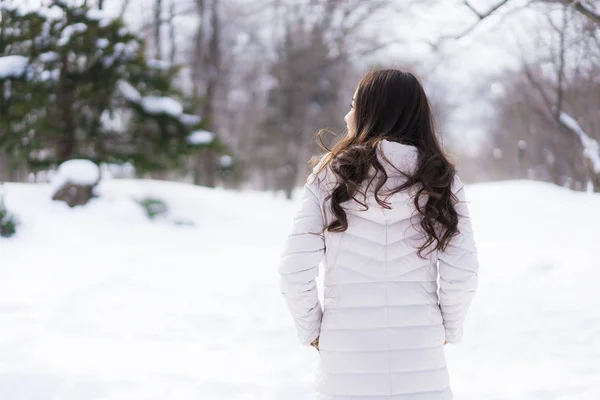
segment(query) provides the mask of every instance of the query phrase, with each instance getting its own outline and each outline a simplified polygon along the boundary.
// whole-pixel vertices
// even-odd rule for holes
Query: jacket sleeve
[[[474,240],[470,216],[465,196],[464,186],[457,177],[454,186],[458,188],[454,192],[458,202],[455,206],[459,216],[459,221],[458,225],[459,233],[452,238],[445,251],[438,253],[440,284],[439,292],[440,296],[440,305],[445,329],[446,339],[449,343],[461,343],[462,334],[465,317],[478,285],[478,268],[477,251]]]
[[[295,323],[299,339],[302,344],[308,345],[319,336],[321,323],[322,311],[318,296],[316,282],[319,271],[319,264],[324,257],[325,245],[323,234],[324,223],[321,208],[319,201],[317,184],[309,178],[308,182],[305,186],[300,205],[295,216],[292,231],[286,242],[279,266],[279,272],[281,276],[280,288]]]

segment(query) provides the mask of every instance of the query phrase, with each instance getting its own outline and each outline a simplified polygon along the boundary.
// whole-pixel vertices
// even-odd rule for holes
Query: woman
[[[430,107],[422,86],[412,74],[396,70],[382,70],[367,74],[360,82],[349,113],[345,116],[348,132],[315,167],[305,186],[303,197],[279,267],[282,291],[294,320],[301,343],[312,345],[320,351],[320,367],[316,388],[321,400],[439,400],[452,398],[444,354],[444,344],[460,342],[466,313],[477,286],[477,258],[463,185],[443,152],[435,134]],[[324,302],[322,311],[315,282],[321,260],[324,265]]]

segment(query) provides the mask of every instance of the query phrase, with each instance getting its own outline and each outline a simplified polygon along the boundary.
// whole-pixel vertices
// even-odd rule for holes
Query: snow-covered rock
[[[75,159],[64,162],[60,165],[56,176],[53,181],[55,188],[54,192],[52,196],[52,200],[65,202],[70,207],[81,206],[87,204],[94,195],[94,190],[100,179],[100,167],[91,161],[83,159]]]
[[[65,182],[68,182],[76,185],[91,186],[97,184],[100,178],[100,170],[98,165],[91,161],[83,159],[74,159],[62,163],[59,167],[58,173],[60,178]]]
[[[209,144],[214,141],[215,136],[213,133],[203,130],[197,130],[190,133],[186,139],[189,144],[194,145],[198,145]]]
[[[13,78],[17,78],[23,75],[29,62],[29,59],[23,56],[17,55],[8,56],[0,57],[0,79]]]

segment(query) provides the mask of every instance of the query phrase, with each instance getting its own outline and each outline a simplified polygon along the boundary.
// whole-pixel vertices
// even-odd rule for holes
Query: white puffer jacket
[[[309,344],[320,335],[320,366],[316,388],[321,400],[431,400],[452,399],[444,353],[444,341],[457,344],[461,339],[464,318],[477,286],[477,257],[463,185],[456,179],[453,190],[459,200],[457,206],[460,234],[454,237],[445,252],[433,253],[425,260],[417,256],[417,248],[424,238],[418,229],[419,221],[410,192],[398,192],[390,200],[392,209],[381,208],[372,197],[366,199],[369,208],[366,212],[355,202],[344,203],[349,225],[344,233],[322,232],[325,221],[332,221],[328,205],[322,207],[323,201],[336,183],[332,171],[325,171],[318,176],[310,175],[280,264],[281,288],[295,322],[300,340],[303,344]],[[380,157],[389,177],[383,190],[399,186],[405,178],[394,167],[406,172],[413,172],[417,162],[417,148],[383,140],[378,147]],[[315,279],[322,261],[324,269],[324,298],[323,311],[319,301]],[[381,152],[392,163],[393,168],[381,158]]]

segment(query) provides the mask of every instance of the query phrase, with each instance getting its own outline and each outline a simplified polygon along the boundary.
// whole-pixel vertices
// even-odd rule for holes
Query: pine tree
[[[0,150],[10,155],[12,159],[26,165],[33,170],[44,169],[74,158],[84,158],[97,162],[133,162],[138,170],[162,170],[180,166],[185,156],[201,148],[212,147],[221,152],[225,150],[214,135],[208,141],[189,140],[190,134],[202,128],[202,122],[198,116],[185,114],[185,109],[192,106],[173,85],[173,79],[180,69],[156,60],[147,60],[144,53],[144,41],[126,28],[122,20],[109,18],[101,10],[89,8],[85,5],[75,6],[56,0],[49,7],[25,13],[12,3],[0,1],[0,86],[5,96],[0,96]]]

